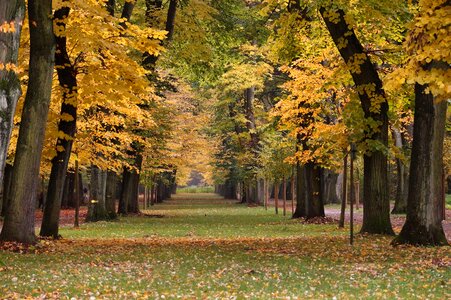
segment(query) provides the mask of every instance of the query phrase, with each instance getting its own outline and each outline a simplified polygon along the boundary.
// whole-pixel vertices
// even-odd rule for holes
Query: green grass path
[[[48,298],[53,299],[280,299],[426,299],[451,299],[451,254],[449,248],[420,248],[406,247],[392,248],[389,244],[392,237],[357,237],[355,247],[348,246],[346,230],[338,230],[335,225],[306,225],[258,207],[249,208],[220,198],[212,194],[184,194],[146,211],[147,216],[123,218],[118,222],[86,224],[79,229],[65,228],[61,230],[64,240],[42,242],[36,254],[0,252],[0,291],[0,299]]]

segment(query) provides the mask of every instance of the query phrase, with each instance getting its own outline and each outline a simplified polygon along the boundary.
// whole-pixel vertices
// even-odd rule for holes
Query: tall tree
[[[54,14],[54,18],[57,26],[63,28],[62,32],[55,35],[56,44],[55,61],[59,84],[63,91],[63,100],[60,113],[61,118],[58,125],[58,131],[62,133],[57,138],[56,147],[56,154],[51,163],[52,165],[47,195],[42,223],[40,233],[41,236],[49,236],[58,237],[59,217],[63,192],[72,145],[76,130],[77,108],[78,97],[77,86],[77,72],[74,65],[70,60],[67,48],[67,37],[65,31],[67,20],[70,10],[67,5],[56,10]]]
[[[25,14],[25,1],[21,0],[12,1],[2,1],[0,4],[0,186],[3,184],[4,171],[13,123],[13,119],[17,102],[21,94],[21,86],[16,71],[22,25]],[[0,201],[3,201],[2,188],[0,187]]]
[[[408,82],[415,82],[415,102],[414,123],[407,206],[407,214],[406,221],[399,236],[394,240],[393,244],[436,245],[448,245],[442,226],[443,208],[443,174],[444,170],[443,159],[443,147],[445,132],[447,101],[451,96],[450,90],[446,86],[449,81],[451,55],[449,49],[449,35],[450,23],[442,20],[449,18],[451,11],[451,0],[442,0],[434,1],[424,0],[419,2],[420,9],[406,43],[410,59],[406,66]]]
[[[320,11],[329,32],[340,53],[348,67],[355,84],[367,122],[372,122],[372,127],[369,123],[366,128],[366,141],[369,146],[375,142],[377,146],[367,150],[364,155],[364,186],[363,190],[364,214],[361,232],[380,234],[394,234],[390,221],[390,207],[388,191],[387,157],[384,150],[388,145],[388,103],[377,71],[361,44],[350,24],[346,20],[345,12],[341,9],[322,6]]]
[[[122,191],[119,203],[118,214],[127,214],[130,208],[134,214],[139,212],[138,197],[138,191],[140,179],[140,173],[142,166],[143,156],[142,152],[144,147],[138,143],[132,143],[132,153],[130,153],[134,160],[133,164],[134,168],[125,167],[123,173]],[[167,32],[166,44],[172,40],[174,30],[175,18],[178,4],[178,0],[170,0],[166,20],[165,28]],[[153,81],[155,77],[154,73],[155,69],[155,66],[159,56],[153,53],[145,52],[143,55],[143,66],[150,71],[149,80]],[[146,11],[149,15],[153,11],[162,9],[162,1],[146,1]],[[128,6],[125,6],[122,14],[129,22],[133,8],[130,3]],[[147,18],[150,26],[151,23],[148,14]]]
[[[35,237],[34,226],[37,189],[39,181],[39,169],[44,136],[51,95],[55,48],[55,43],[53,31],[53,23],[51,18],[52,6],[52,0],[28,0],[28,12],[30,28],[30,48],[29,79],[27,93],[25,99],[16,152],[11,191],[8,196],[9,202],[6,212],[5,220],[0,237],[2,240],[15,241],[26,243],[35,243]]]

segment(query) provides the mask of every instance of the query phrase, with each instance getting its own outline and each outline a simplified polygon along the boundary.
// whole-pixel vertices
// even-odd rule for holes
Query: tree
[[[52,86],[52,79],[54,62],[55,44],[53,32],[53,23],[51,18],[52,0],[28,0],[28,10],[30,29],[30,62],[28,87],[22,115],[22,122],[19,133],[13,173],[11,191],[8,195],[8,206],[6,211],[5,220],[0,237],[3,240],[31,243],[35,243],[34,222],[34,214],[39,176],[39,169]]]
[[[63,100],[60,115],[62,117],[58,125],[58,132],[61,132],[61,136],[58,136],[56,144],[56,154],[51,161],[52,167],[50,175],[49,183],[43,218],[40,233],[41,236],[49,236],[58,237],[58,229],[60,208],[63,195],[63,189],[65,182],[69,160],[71,153],[73,140],[76,130],[77,110],[78,100],[77,83],[75,66],[70,60],[67,47],[66,25],[70,10],[69,6],[64,6],[55,10],[54,17],[57,26],[61,28],[61,32],[55,36],[56,44],[55,62],[59,83],[63,92]],[[69,4],[62,2],[66,5]]]
[[[424,0],[419,2],[420,11],[412,26],[406,46],[410,55],[409,61],[402,73],[409,83],[415,83],[415,101],[414,124],[407,205],[407,218],[400,234],[392,243],[397,244],[432,245],[448,245],[442,226],[442,194],[443,188],[442,181],[444,169],[443,164],[443,145],[445,132],[447,101],[451,96],[450,89],[445,86],[449,83],[451,55],[449,51],[449,34],[450,24],[442,21],[448,18],[451,12],[451,1],[447,0],[434,1]]]
[[[20,40],[22,25],[25,14],[25,1],[20,0],[14,1],[3,1],[0,4],[0,201],[3,201],[3,187],[4,171],[13,123],[13,119],[17,102],[21,94],[21,88],[17,73],[17,66]]]
[[[340,53],[348,67],[357,89],[367,124],[365,141],[369,147],[364,155],[364,186],[363,190],[364,208],[363,226],[360,232],[384,234],[394,234],[390,221],[390,211],[388,192],[387,156],[384,150],[388,145],[388,103],[377,71],[361,44],[350,24],[346,20],[345,12],[341,9],[322,6],[320,11],[330,34]]]

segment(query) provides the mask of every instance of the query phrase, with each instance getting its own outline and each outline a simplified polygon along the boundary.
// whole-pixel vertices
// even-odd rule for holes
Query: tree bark
[[[133,12],[136,2],[137,1],[126,1],[124,4],[123,9],[121,14],[121,18],[130,21],[131,16]],[[125,27],[125,23],[120,24]]]
[[[28,0],[28,10],[30,29],[30,49],[29,82],[22,115],[22,120],[19,132],[12,179],[11,191],[8,196],[9,202],[6,212],[5,220],[0,238],[3,240],[20,242],[29,244],[36,242],[34,225],[37,190],[39,182],[39,170],[44,137],[51,95],[55,48],[55,42],[53,32],[53,23],[51,18],[52,6],[52,0]]]
[[[293,215],[293,218],[302,218],[306,217],[306,193],[304,185],[305,177],[305,172],[303,164],[302,166],[298,161],[296,168],[296,179],[297,177],[296,184],[296,209]]]
[[[56,156],[51,160],[52,165],[47,196],[40,233],[41,236],[49,236],[58,237],[59,218],[64,186],[66,178],[68,165],[72,149],[73,141],[76,131],[77,108],[78,100],[77,73],[70,59],[67,48],[67,38],[65,34],[55,36],[56,42],[55,63],[60,87],[63,89],[63,100],[60,112],[60,120],[58,124],[58,131],[64,134],[64,137],[58,137],[56,144]],[[65,28],[70,9],[69,7],[63,7],[55,11],[54,18],[58,26]],[[65,117],[70,115],[70,119]]]
[[[350,72],[356,86],[364,113],[366,119],[375,121],[379,123],[376,133],[370,129],[366,129],[367,140],[371,140],[379,142],[384,147],[388,147],[388,105],[379,75],[364,50],[351,26],[346,22],[344,10],[321,7],[320,12],[325,22],[329,32],[341,55],[350,69]],[[364,185],[363,192],[364,210],[363,223],[361,233],[386,234],[394,234],[390,221],[390,206],[388,192],[387,158],[383,150],[373,150],[372,153],[364,153]],[[337,19],[329,18],[329,13],[334,14]]]
[[[107,212],[108,215],[111,220],[117,219],[116,208],[116,198],[117,178],[117,174],[111,171],[107,172],[106,194],[106,201],[105,205]]]
[[[347,167],[348,155],[346,154],[343,161],[343,167],[344,165],[343,174],[342,192],[341,201],[341,208],[339,224],[339,228],[344,228],[345,216],[346,205],[347,195]]]
[[[118,214],[125,215],[129,213],[139,213],[138,196],[138,191],[140,178],[137,169],[140,170],[142,165],[142,156],[139,154],[135,156],[135,166],[137,170],[133,170],[128,169],[124,168],[123,174],[123,178],[121,190],[121,194],[119,202]]]
[[[3,198],[1,199],[0,200],[0,208],[1,216],[4,216],[6,212],[6,208],[8,205],[8,195],[11,189],[12,176],[13,170],[13,165],[7,163],[5,167],[5,174],[4,176],[2,186],[1,184]]]
[[[19,79],[15,70],[7,70],[3,68],[0,71],[0,184],[3,184],[4,171],[11,134],[13,126],[13,119],[16,108],[17,102],[22,92]],[[21,32],[25,13],[25,1],[21,0],[0,1],[0,24],[9,23],[14,24],[15,32],[4,32],[0,29],[0,62],[5,65],[9,63],[17,67]],[[3,197],[0,193],[0,199]]]
[[[400,158],[396,158],[397,172],[397,185],[395,202],[394,207],[391,213],[394,214],[405,214],[407,209],[408,185],[408,177],[409,173],[408,168]],[[396,128],[392,130],[393,134],[393,137],[395,141],[395,145],[402,153],[404,150],[404,140],[400,131]]]
[[[90,202],[88,205],[88,211],[86,219],[86,222],[91,222],[104,221],[109,220],[109,216],[106,209],[105,204],[107,172],[99,169],[98,167],[93,165],[91,168],[91,195]]]
[[[339,198],[338,200],[336,185],[337,187],[338,174],[328,169],[323,168],[321,172],[321,193],[324,204],[335,203],[339,203]]]
[[[108,13],[112,16],[114,16],[115,11],[115,7],[116,1],[114,0],[109,0],[106,2],[106,6]]]
[[[426,93],[427,85],[421,85],[417,83],[415,86],[415,101],[414,128],[410,169],[408,200],[406,221],[402,229],[400,234],[392,243],[397,244],[432,245],[448,245],[442,226],[442,216],[441,212],[442,198],[443,145],[446,119],[447,101],[435,102],[433,95]]]
[[[306,219],[309,219],[317,217],[325,217],[324,208],[324,204],[322,200],[321,189],[321,169],[322,168],[311,162],[305,165],[305,180],[304,189],[306,192],[306,203],[307,201],[306,209],[307,207],[306,215]]]

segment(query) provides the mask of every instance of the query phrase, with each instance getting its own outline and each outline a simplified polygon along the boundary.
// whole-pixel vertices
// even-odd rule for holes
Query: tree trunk
[[[408,200],[406,221],[399,236],[393,241],[396,244],[433,245],[448,245],[442,226],[442,217],[440,208],[442,204],[442,198],[443,146],[446,119],[447,101],[436,103],[432,94],[426,94],[427,85],[421,85],[417,83],[415,86],[415,101],[414,128],[410,169]]]
[[[74,223],[74,227],[77,228],[79,227],[79,218],[80,198],[81,192],[80,194],[81,188],[80,190],[79,162],[77,157],[75,162],[75,166],[74,179],[75,177],[74,184],[74,188],[73,192],[75,201],[75,208]]]
[[[116,208],[116,198],[117,178],[117,174],[111,171],[107,172],[106,194],[106,200],[105,205],[109,219],[113,220],[117,219]]]
[[[275,189],[274,193],[275,197],[274,196],[275,200],[275,213],[278,214],[278,210],[279,202],[278,204],[279,196],[278,198],[279,190],[279,184],[278,182],[274,182],[274,191]]]
[[[2,199],[0,199],[1,211],[1,216],[5,215],[8,204],[7,199],[8,201],[8,195],[11,189],[12,176],[13,170],[13,165],[7,163],[5,167],[5,174],[3,179],[2,190],[3,188],[2,195]]]
[[[325,217],[324,209],[324,205],[322,200],[321,189],[321,168],[313,163],[310,162],[305,165],[305,174],[306,172],[304,188],[306,192],[306,203],[307,201],[306,209],[307,207],[306,215],[306,219],[309,219],[317,217]]]
[[[305,175],[305,173],[304,166],[299,163],[297,163],[296,170],[296,179],[297,177],[296,184],[296,209],[293,215],[293,218],[302,218],[306,217],[306,193],[304,185]]]
[[[408,186],[408,175],[409,173],[408,168],[400,158],[396,158],[397,172],[397,185],[395,203],[394,207],[391,213],[394,214],[402,214],[406,213],[407,206]],[[404,149],[404,145],[402,136],[401,132],[397,129],[392,129],[393,137],[395,141],[395,145],[402,153]]]
[[[338,174],[328,169],[322,169],[321,174],[321,193],[324,204],[337,203],[339,203],[339,199],[337,195],[337,188]]]
[[[124,4],[123,9],[121,14],[121,18],[130,21],[131,16],[133,12],[136,2],[137,1],[133,0],[131,1],[126,1]],[[125,26],[125,23],[123,23],[122,26]]]
[[[178,2],[178,0],[170,0],[169,5],[166,23],[165,30],[168,32],[167,37],[167,41],[172,41],[174,30],[175,20]]]
[[[52,0],[28,0],[28,10],[30,29],[30,55],[28,87],[24,105],[15,158],[12,180],[11,191],[8,196],[9,202],[6,212],[4,224],[0,237],[3,240],[20,242],[29,244],[36,242],[34,225],[35,217],[36,198],[39,181],[39,170],[44,137],[51,95],[55,48],[55,44],[53,32],[53,23],[51,18],[52,6]]]
[[[283,206],[283,216],[286,216],[286,208],[287,192],[287,182],[285,176],[283,179],[283,184],[282,188],[283,194],[282,192]]]
[[[343,165],[344,166],[343,173],[342,191],[341,202],[341,208],[339,224],[339,228],[344,228],[345,216],[346,205],[347,197],[347,167],[348,155],[346,154],[344,158]]]
[[[379,75],[364,50],[351,26],[346,22],[344,10],[338,9],[321,7],[320,12],[325,22],[330,34],[340,53],[349,68],[358,92],[365,118],[379,123],[377,130],[372,130],[369,125],[365,130],[367,139],[376,141],[387,148],[388,144],[388,105]],[[387,158],[383,150],[374,150],[370,153],[364,153],[364,182],[363,193],[364,209],[363,224],[361,232],[379,234],[394,234],[390,221],[390,206],[388,192]],[[330,14],[337,18],[329,18]]]
[[[60,120],[58,126],[58,131],[64,133],[65,137],[58,137],[56,144],[56,156],[51,160],[52,165],[45,208],[40,233],[41,236],[58,236],[59,218],[63,193],[67,170],[72,148],[73,140],[75,136],[76,128],[78,94],[77,87],[76,71],[70,60],[67,48],[67,38],[65,34],[55,36],[56,42],[55,62],[57,67],[57,72],[59,83],[63,90],[63,100],[60,112]],[[70,11],[70,7],[63,7],[55,11],[54,15],[57,25],[65,29],[65,25]]]
[[[91,195],[90,202],[88,205],[88,211],[87,215],[86,222],[95,222],[100,221],[109,220],[109,218],[105,205],[106,192],[107,172],[101,170],[96,166],[92,165],[91,168]]]
[[[115,7],[116,1],[114,0],[108,0],[106,3],[107,10],[110,15],[113,16],[114,16],[115,11]]]
[[[75,188],[75,173],[73,172],[67,172],[63,192],[61,204],[62,209],[63,208],[74,208],[75,206],[74,190]]]
[[[4,171],[11,134],[13,126],[13,119],[16,108],[17,102],[22,92],[19,79],[15,70],[7,70],[3,68],[0,71],[0,184],[3,184]],[[0,29],[0,62],[6,65],[9,63],[17,67],[21,32],[25,13],[25,1],[21,0],[0,1],[0,24],[8,23],[14,25],[15,32],[4,32]]]

